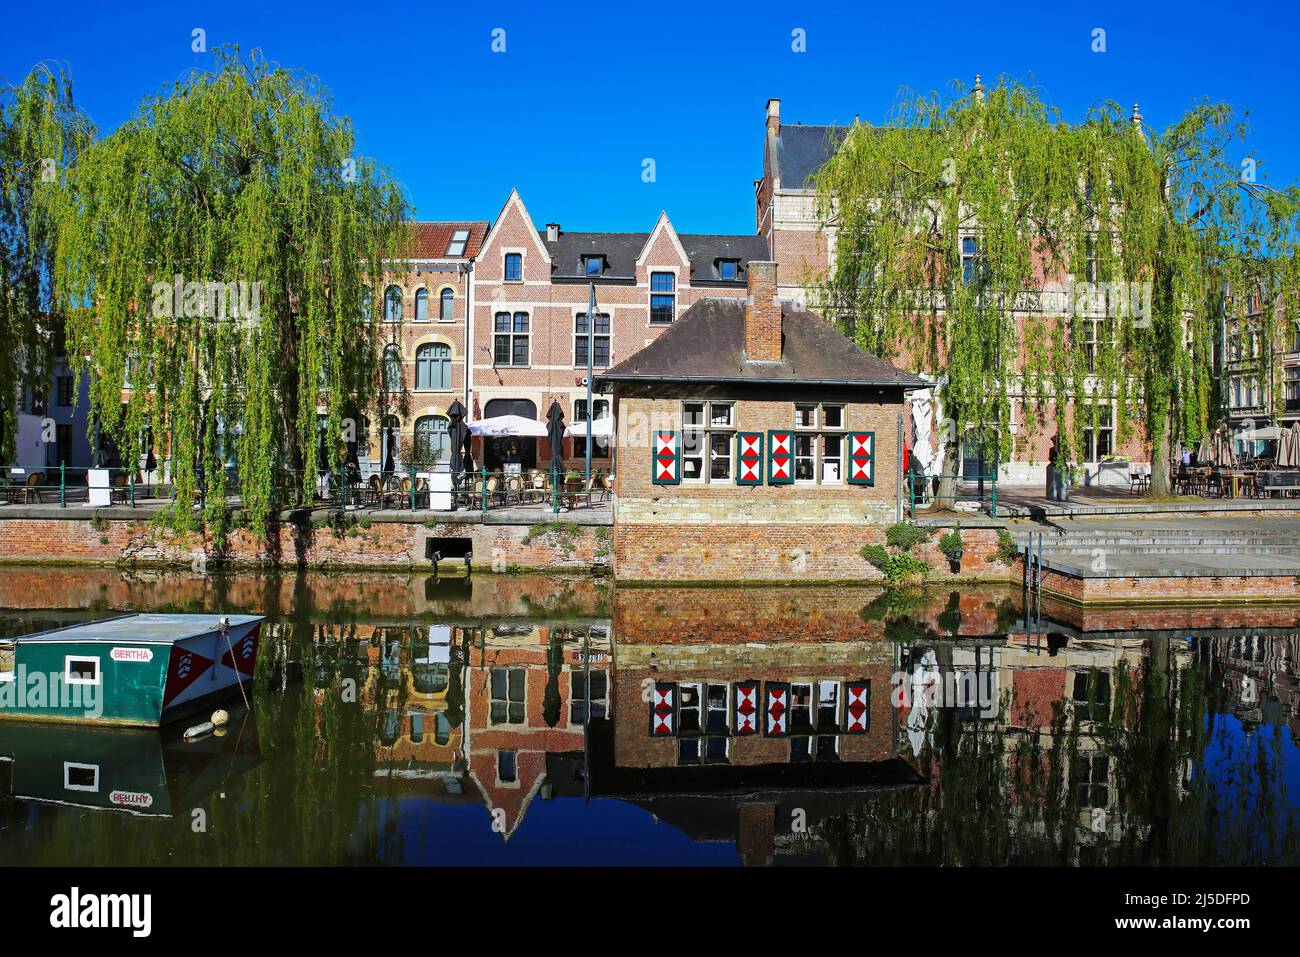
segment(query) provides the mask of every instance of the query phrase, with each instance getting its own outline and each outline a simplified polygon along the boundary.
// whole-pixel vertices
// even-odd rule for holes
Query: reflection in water
[[[1053,611],[1044,632],[1025,634],[1015,594],[987,590],[883,596],[855,589],[619,589],[586,580],[492,577],[465,584],[386,575],[201,577],[32,568],[0,584],[0,635],[130,609],[256,611],[270,615],[251,714],[235,708],[227,733],[192,743],[161,733],[0,722],[0,863],[62,864],[610,863],[1125,864],[1299,863],[1300,642],[1294,609],[1158,613]]]

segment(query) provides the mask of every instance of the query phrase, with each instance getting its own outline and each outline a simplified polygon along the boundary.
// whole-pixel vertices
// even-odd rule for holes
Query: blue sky
[[[9,4],[0,33],[0,77],[16,81],[41,59],[61,61],[70,70],[78,100],[104,132],[130,117],[141,97],[212,59],[191,51],[191,29],[204,28],[209,50],[228,42],[321,77],[358,128],[361,151],[390,168],[423,219],[495,219],[511,187],[517,187],[538,224],[557,219],[567,229],[649,230],[663,208],[682,232],[749,232],[754,230],[752,181],[760,174],[764,103],[778,96],[786,122],[882,120],[901,85],[928,91],[981,72],[987,81],[1001,73],[1036,82],[1067,118],[1077,119],[1096,101],[1139,102],[1147,122],[1163,128],[1199,98],[1223,100],[1252,114],[1250,148],[1267,180],[1276,184],[1300,180],[1294,73],[1300,6],[1284,3],[1239,16],[1210,3],[848,3],[554,2],[473,4],[335,3],[108,4],[67,0],[58,4]],[[492,53],[492,30],[505,29],[505,53]],[[805,30],[806,53],[792,52],[792,30]],[[1105,30],[1105,53],[1092,53],[1094,29]],[[643,160],[654,159],[656,181],[642,182]]]

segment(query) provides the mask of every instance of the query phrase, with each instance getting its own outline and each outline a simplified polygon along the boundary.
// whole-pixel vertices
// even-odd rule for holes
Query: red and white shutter
[[[736,485],[760,486],[763,481],[763,433],[739,432],[737,436],[737,460]]]
[[[759,732],[760,710],[760,686],[758,681],[739,681],[733,687],[733,726],[735,735],[749,735]]]
[[[774,485],[793,483],[793,433],[788,431],[770,430],[768,434],[768,483]]]
[[[871,681],[846,681],[845,690],[845,734],[863,734],[870,730]]]
[[[656,431],[653,436],[652,483],[661,485],[680,483],[680,450],[677,432]]]
[[[770,737],[782,737],[788,734],[791,695],[789,683],[779,682],[767,682],[764,687],[764,735]]]
[[[848,480],[849,484],[874,485],[875,477],[875,432],[851,433],[849,437],[849,469]]]
[[[676,733],[677,697],[677,685],[673,683],[656,683],[652,689],[649,713],[649,732],[651,736],[672,736]]]

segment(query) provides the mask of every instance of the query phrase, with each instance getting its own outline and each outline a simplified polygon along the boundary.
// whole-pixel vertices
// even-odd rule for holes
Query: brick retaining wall
[[[112,564],[204,567],[220,558],[239,566],[429,569],[426,542],[432,538],[470,538],[475,569],[504,572],[522,569],[584,570],[611,565],[612,535],[609,526],[563,522],[540,524],[431,523],[375,518],[340,527],[282,522],[263,540],[244,528],[232,530],[222,556],[198,533],[181,534],[143,518],[103,517],[11,518],[0,516],[0,562],[30,563]]]

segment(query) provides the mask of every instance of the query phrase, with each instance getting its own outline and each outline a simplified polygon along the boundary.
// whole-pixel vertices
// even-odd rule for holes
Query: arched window
[[[429,321],[429,295],[428,290],[424,288],[420,288],[416,293],[415,298],[415,313],[414,317],[415,321]]]
[[[367,285],[361,286],[361,307],[363,319],[368,322],[373,318],[373,289]]]
[[[441,292],[440,297],[440,310],[439,317],[440,321],[449,322],[454,320],[454,293],[452,289],[448,288],[444,288]]]
[[[385,295],[384,316],[386,321],[398,321],[402,319],[403,298],[401,288],[395,285],[391,285],[386,288]]]
[[[448,345],[439,343],[421,345],[416,351],[416,391],[436,391],[451,389],[451,350]]]
[[[449,453],[448,419],[442,416],[426,416],[418,419],[415,424],[415,456],[417,466],[430,465],[447,460]]]
[[[384,349],[384,389],[389,392],[396,392],[402,389],[402,365],[400,351],[396,344],[390,344]]]

